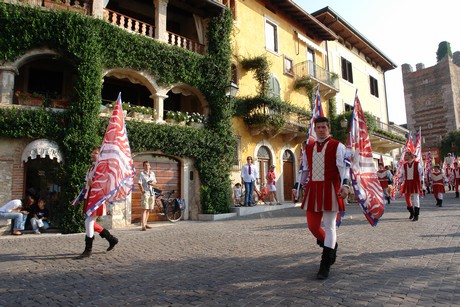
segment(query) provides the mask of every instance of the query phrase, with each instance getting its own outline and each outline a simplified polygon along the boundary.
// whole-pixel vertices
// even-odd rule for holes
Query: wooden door
[[[144,155],[135,157],[134,165],[136,169],[135,187],[132,196],[132,208],[131,223],[139,223],[140,221],[142,211],[141,208],[141,195],[138,183],[139,174],[143,171],[143,161],[149,161],[151,165],[151,169],[155,174],[157,182],[155,188],[162,190],[173,190],[177,191],[170,197],[176,198],[180,198],[181,194],[181,179],[180,162],[174,159],[165,156],[151,155]],[[150,213],[149,217],[149,221],[162,221],[167,220],[165,216],[154,213]]]
[[[283,156],[283,179],[284,201],[288,200],[292,201],[292,189],[295,183],[294,180],[294,165],[293,156],[292,152],[286,150]]]

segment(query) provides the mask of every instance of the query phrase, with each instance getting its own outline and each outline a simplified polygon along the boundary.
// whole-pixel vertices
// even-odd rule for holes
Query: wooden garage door
[[[143,161],[149,161],[151,165],[151,169],[155,174],[157,181],[155,188],[162,190],[173,190],[177,191],[171,196],[175,198],[180,198],[181,196],[180,192],[181,182],[180,162],[170,157],[147,154],[144,154],[134,157],[134,165],[136,169],[135,187],[132,196],[132,214],[131,219],[132,223],[140,223],[141,215],[141,194],[138,185],[138,178],[143,169]],[[149,221],[162,221],[167,220],[165,216],[159,215],[151,212],[149,216]]]

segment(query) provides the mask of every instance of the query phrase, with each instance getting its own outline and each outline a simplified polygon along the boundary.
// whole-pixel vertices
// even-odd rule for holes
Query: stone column
[[[109,1],[107,0],[96,0],[92,1],[92,9],[91,16],[95,17],[96,18],[103,19],[103,10]]]
[[[154,108],[156,111],[156,116],[154,119],[154,121],[158,122],[162,122],[164,121],[163,117],[164,107],[164,100],[169,97],[167,96],[169,95],[157,93],[150,96],[154,101]]]
[[[155,39],[157,39],[160,41],[164,42],[168,42],[168,36],[166,27],[167,25],[167,9],[168,1],[170,0],[154,0],[155,14],[154,19],[155,17]]]
[[[12,104],[13,100],[14,82],[15,75],[19,74],[18,73],[18,71],[15,67],[9,66],[2,66],[4,67],[0,67],[0,103],[5,104]]]

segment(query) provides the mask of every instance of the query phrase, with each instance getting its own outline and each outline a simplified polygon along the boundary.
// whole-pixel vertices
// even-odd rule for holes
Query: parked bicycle
[[[185,207],[185,203],[183,199],[175,198],[170,197],[175,193],[175,190],[163,191],[155,189],[155,211],[165,215],[167,219],[171,222],[177,222],[182,218]]]

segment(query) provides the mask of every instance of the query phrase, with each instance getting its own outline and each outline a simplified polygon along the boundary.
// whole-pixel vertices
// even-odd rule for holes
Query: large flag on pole
[[[307,138],[307,145],[309,144],[310,138],[311,137],[313,137],[315,141],[316,139],[316,134],[314,130],[314,122],[316,118],[320,117],[324,117],[324,113],[322,108],[321,103],[319,88],[319,84],[318,83],[316,91],[315,100],[312,110],[311,118],[310,121],[310,125]]]
[[[401,186],[400,182],[402,174],[402,168],[405,160],[405,156],[406,152],[410,151],[410,152],[414,153],[415,151],[414,145],[412,141],[412,135],[410,131],[408,138],[404,147],[394,175],[393,182],[394,187],[392,191],[392,199],[394,200],[396,197],[396,193],[401,194],[400,191]]]
[[[316,89],[315,100],[313,105],[311,114],[310,123],[306,140],[306,144],[305,148],[301,146],[301,152],[299,172],[301,175],[306,169],[308,167],[304,164],[306,160],[305,153],[306,155],[306,146],[312,143],[316,140],[316,134],[314,130],[314,122],[316,118],[320,117],[324,117],[324,113],[321,105],[321,101],[319,89],[319,83]],[[300,182],[296,194],[297,198],[299,196],[300,186],[306,183],[304,182]],[[300,175],[300,181],[305,181],[303,180],[308,179],[304,176]]]
[[[124,201],[133,189],[135,172],[124,120],[120,93],[117,100],[101,146],[99,157],[95,165],[95,173],[88,197],[88,202],[86,216],[91,216],[96,210],[107,202],[111,202]]]
[[[352,117],[352,123],[349,140],[347,146],[350,152],[350,176],[354,192],[360,206],[367,220],[372,226],[376,226],[379,220],[384,213],[385,208],[384,195],[383,190],[379,182],[376,172],[375,165],[373,159],[372,150],[367,127],[364,116],[364,113],[361,107],[359,99],[356,92],[354,107]]]

